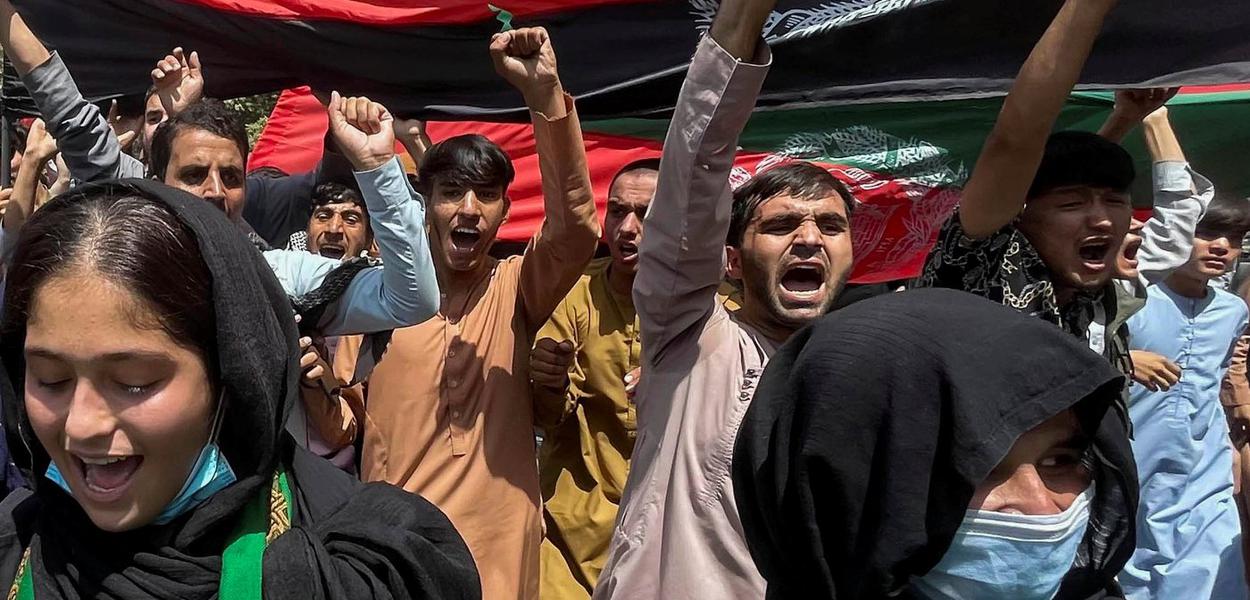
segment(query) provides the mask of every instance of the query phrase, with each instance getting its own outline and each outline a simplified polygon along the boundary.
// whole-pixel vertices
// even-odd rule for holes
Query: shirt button
[[[458,387],[459,385],[459,380],[456,379],[452,379],[448,381],[448,387],[453,388],[453,389]]]
[[[454,418],[460,418],[461,416],[461,411],[457,410],[456,410],[452,412],[453,419]]]
[[[457,352],[453,349],[449,349],[447,353],[448,357],[455,357]]]

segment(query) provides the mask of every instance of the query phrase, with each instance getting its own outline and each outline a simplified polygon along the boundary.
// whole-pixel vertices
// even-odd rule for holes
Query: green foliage
[[[246,125],[250,144],[255,144],[267,121],[269,115],[273,109],[278,96],[277,92],[227,100],[224,103],[232,110],[237,113]]]

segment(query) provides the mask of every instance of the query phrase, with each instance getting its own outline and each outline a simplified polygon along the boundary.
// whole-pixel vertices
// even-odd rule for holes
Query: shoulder
[[[1215,294],[1215,302],[1230,311],[1240,319],[1245,320],[1250,317],[1250,309],[1240,297],[1223,289],[1212,287]]]

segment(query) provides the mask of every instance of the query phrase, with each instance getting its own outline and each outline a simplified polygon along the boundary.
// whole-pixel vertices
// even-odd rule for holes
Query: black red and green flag
[[[577,96],[583,119],[658,114],[670,109],[697,40],[716,14],[717,0],[316,0],[15,0],[15,4],[39,36],[59,50],[86,96],[96,99],[144,93],[154,60],[176,46],[198,50],[205,63],[210,96],[233,97],[305,85],[379,99],[399,115],[490,120],[523,118],[519,95],[495,77],[486,49],[489,36],[505,26],[545,25],[554,37],[565,87]],[[764,27],[776,60],[760,100],[760,106],[800,106],[982,96],[1002,92],[1062,2],[1055,0],[782,0]],[[1111,16],[1082,77],[1083,85],[1099,89],[1127,84],[1194,85],[1250,81],[1250,13],[1243,0],[1136,0],[1122,2]]]
[[[759,111],[753,117],[740,140],[741,147],[732,180],[739,184],[764,167],[799,158],[821,164],[849,184],[860,202],[852,226],[856,263],[851,281],[866,284],[915,277],[941,225],[958,201],[960,189],[998,112],[1002,99],[986,99],[902,102]],[[1246,168],[1245,148],[1250,137],[1250,85],[1185,88],[1169,105],[1171,120],[1192,164],[1226,194],[1250,195],[1250,169]],[[482,133],[501,145],[514,161],[518,176],[510,191],[513,209],[500,235],[505,240],[526,240],[542,221],[541,190],[533,137],[527,124],[463,122],[430,122],[427,129],[435,142],[464,133]],[[249,167],[275,166],[292,173],[310,169],[320,157],[326,124],[323,109],[307,92],[285,91],[251,157]],[[639,158],[659,155],[668,121],[661,119],[627,118],[583,121],[589,166],[598,202],[603,203],[612,177],[622,166]],[[1110,93],[1081,93],[1074,95],[1060,117],[1060,128],[1097,130],[1109,113],[1113,101]],[[1139,133],[1134,133],[1124,142],[1136,158],[1139,175],[1135,198],[1148,204],[1150,162]]]

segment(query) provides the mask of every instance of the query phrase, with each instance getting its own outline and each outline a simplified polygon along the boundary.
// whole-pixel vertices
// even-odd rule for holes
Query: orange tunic
[[[444,298],[439,314],[425,323],[395,331],[390,346],[366,385],[362,480],[386,481],[423,496],[445,512],[470,547],[482,580],[484,599],[538,598],[539,549],[542,527],[528,362],[533,336],[580,276],[592,256],[599,233],[579,125],[569,98],[570,115],[555,120],[533,115],[546,203],[545,223],[522,256],[494,262],[465,295]],[[355,364],[348,345],[335,359],[338,366]]]

